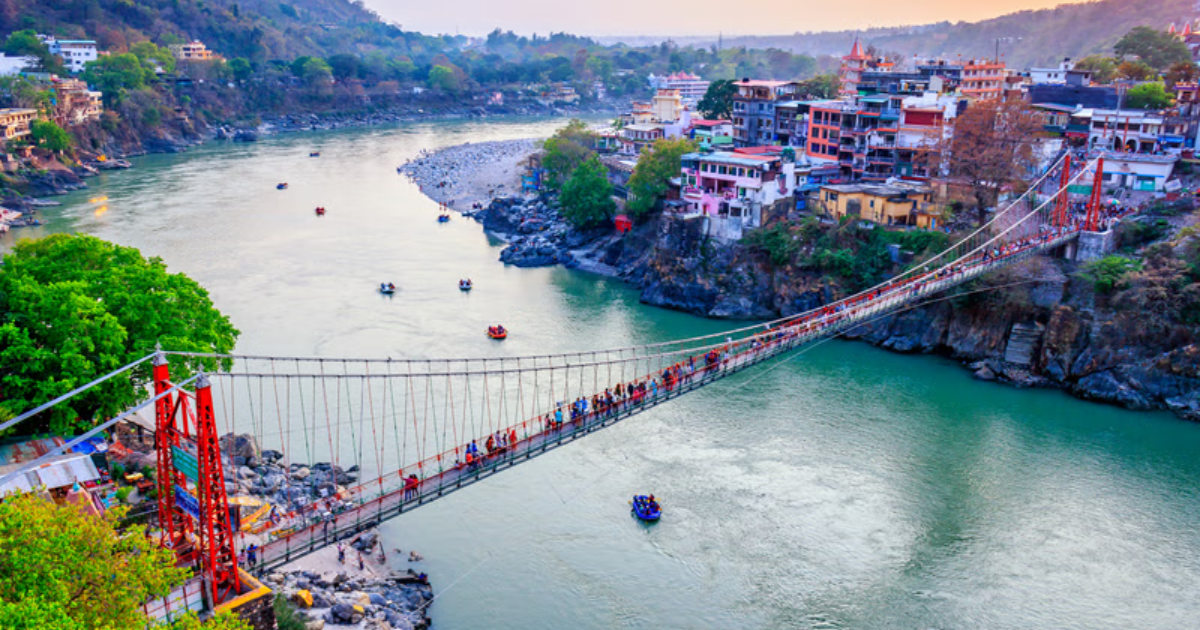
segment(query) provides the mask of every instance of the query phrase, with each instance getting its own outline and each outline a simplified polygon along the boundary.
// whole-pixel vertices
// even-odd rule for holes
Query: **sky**
[[[365,4],[388,21],[401,24],[403,28],[431,34],[452,33],[483,35],[498,27],[521,34],[561,32],[595,36],[612,35],[716,35],[763,35],[917,24],[945,21],[978,21],[1021,10],[1046,8],[1078,0],[853,0],[849,1],[809,0],[604,0],[597,2],[582,0],[442,0],[418,2],[411,0],[364,0]]]

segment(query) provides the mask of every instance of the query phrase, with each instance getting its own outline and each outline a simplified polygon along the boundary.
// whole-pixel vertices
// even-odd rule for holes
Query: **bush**
[[[1162,218],[1149,221],[1126,221],[1119,223],[1116,229],[1116,234],[1118,245],[1121,249],[1130,250],[1135,250],[1149,243],[1155,242],[1165,236],[1171,227],[1168,221]]]
[[[110,476],[114,479],[119,479],[123,480],[125,473],[125,469],[123,465],[119,464],[115,464],[110,467]]]
[[[1082,271],[1082,275],[1091,282],[1094,290],[1098,293],[1105,295],[1110,294],[1127,275],[1140,270],[1140,265],[1137,261],[1120,256],[1107,256],[1087,263]]]
[[[800,247],[798,237],[792,233],[790,228],[792,224],[781,222],[752,232],[745,237],[746,246],[765,254],[775,266],[783,266],[791,264]]]
[[[120,503],[125,504],[128,502],[128,498],[131,493],[133,488],[129,486],[119,488],[116,492],[116,498]]]
[[[305,618],[296,608],[296,606],[281,594],[276,593],[273,602],[273,606],[278,630],[305,630]]]

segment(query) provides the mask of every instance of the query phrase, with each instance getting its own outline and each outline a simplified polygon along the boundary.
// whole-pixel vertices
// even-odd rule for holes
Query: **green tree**
[[[593,55],[589,57],[585,63],[586,70],[604,83],[608,83],[611,79],[614,69],[612,60],[607,57]]]
[[[730,117],[732,113],[733,98],[737,93],[738,89],[732,80],[717,80],[711,82],[704,95],[698,103],[698,108],[703,117],[710,119],[725,119]]]
[[[359,58],[350,54],[341,53],[329,57],[328,63],[331,68],[333,77],[340,82],[343,82],[350,78],[357,76],[361,64]]]
[[[581,120],[573,119],[564,127],[557,130],[555,134],[543,143],[542,167],[546,170],[548,185],[553,189],[558,189],[571,175],[578,166],[594,155],[591,147],[595,146],[596,134]]]
[[[1125,94],[1125,106],[1133,109],[1152,110],[1165,109],[1172,104],[1174,98],[1165,90],[1164,83],[1146,83],[1130,88]]]
[[[435,65],[430,69],[428,79],[428,86],[432,89],[444,91],[451,94],[457,94],[461,88],[461,84],[458,77],[452,68],[442,65]]]
[[[0,626],[8,630],[143,630],[147,623],[141,605],[149,598],[163,596],[187,578],[187,570],[175,567],[174,554],[143,534],[142,526],[135,525],[120,533],[115,527],[127,513],[124,507],[109,509],[104,516],[92,516],[70,502],[61,506],[33,494],[8,495],[0,506],[0,569],[6,577],[0,584]],[[170,625],[171,630],[249,630],[251,625],[226,612],[202,626],[193,614]]]
[[[1191,60],[1191,55],[1186,44],[1169,34],[1147,26],[1139,26],[1132,29],[1117,42],[1113,49],[1115,54],[1120,57],[1131,55],[1136,56],[1156,71],[1162,71],[1174,63]]]
[[[152,73],[146,69],[136,55],[129,53],[104,56],[88,64],[83,74],[83,79],[101,91],[106,103],[111,106],[121,102],[128,91],[143,88]]]
[[[0,76],[0,107],[33,108],[46,112],[50,110],[53,100],[53,92],[48,89],[43,89],[38,83],[28,78],[15,75],[11,76]]]
[[[64,75],[66,71],[61,60],[56,56],[50,53],[49,48],[37,38],[35,31],[30,30],[12,32],[6,39],[2,51],[9,56],[31,56],[37,58],[39,69],[45,72]]]
[[[1186,82],[1193,82],[1200,78],[1200,69],[1194,62],[1188,61],[1186,62],[1178,62],[1170,66],[1164,74],[1164,76],[1167,86],[1173,88],[1176,84]]]
[[[30,127],[31,137],[35,145],[56,152],[68,151],[72,146],[73,140],[72,135],[51,120],[34,120]]]
[[[304,63],[302,67],[300,77],[311,87],[317,87],[328,86],[332,80],[332,70],[328,63],[324,60],[319,58],[308,58]]]
[[[801,88],[803,92],[813,98],[820,99],[827,99],[834,98],[838,95],[841,84],[840,78],[835,74],[823,74],[801,82]]]
[[[248,80],[253,75],[253,69],[249,61],[240,57],[230,60],[227,64],[229,70],[236,81],[241,82]]]
[[[645,216],[655,209],[668,190],[670,178],[680,176],[681,157],[685,154],[696,149],[692,141],[684,139],[662,139],[657,141],[640,156],[627,186],[629,197],[626,209],[635,217],[639,218]]]
[[[1147,64],[1141,61],[1125,61],[1120,63],[1116,67],[1116,76],[1119,78],[1134,81],[1145,81],[1150,79],[1154,74],[1154,70]]]
[[[152,65],[157,64],[165,73],[170,73],[174,72],[176,65],[176,59],[169,49],[158,46],[152,42],[148,41],[134,43],[130,48],[130,53],[134,54],[145,66],[153,72]]]
[[[151,352],[157,343],[170,350],[226,353],[232,350],[239,333],[215,307],[202,287],[185,275],[169,273],[160,258],[145,259],[136,249],[112,244],[91,236],[58,234],[38,240],[20,241],[0,263],[0,343],[0,389],[5,407],[19,411],[38,405]],[[118,413],[145,395],[141,388],[149,375],[135,370],[126,378],[115,378],[30,421],[22,429],[28,433],[47,431],[66,434],[74,428],[90,426],[95,416]],[[211,360],[187,360],[172,358],[173,377],[179,378],[193,370],[218,366]]]
[[[1110,84],[1116,77],[1117,61],[1111,57],[1100,55],[1090,55],[1079,60],[1074,67],[1078,70],[1092,72],[1092,80],[1098,84]]]
[[[562,187],[560,198],[564,215],[575,227],[588,227],[598,224],[611,218],[615,209],[615,205],[612,199],[612,188],[606,176],[606,170],[596,155],[592,155],[577,167]]]

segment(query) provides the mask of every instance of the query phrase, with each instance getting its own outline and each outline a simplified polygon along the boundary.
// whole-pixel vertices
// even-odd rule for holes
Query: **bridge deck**
[[[672,388],[658,387],[657,394],[626,400],[615,409],[600,413],[592,412],[556,428],[547,428],[536,418],[523,424],[527,433],[502,452],[470,466],[456,464],[454,450],[353,489],[358,505],[334,516],[332,520],[317,523],[262,546],[260,562],[255,570],[260,573],[274,569],[330,544],[376,526],[389,519],[450,494],[574,440],[819,339],[831,336],[1007,265],[1060,246],[1078,236],[1079,228],[1047,229],[993,255],[979,255],[955,263],[950,269],[922,274],[860,296],[845,300],[818,312],[728,346],[727,358],[712,368],[700,368]],[[402,481],[406,473],[418,473],[419,485],[406,489]],[[394,476],[395,482],[384,481]]]

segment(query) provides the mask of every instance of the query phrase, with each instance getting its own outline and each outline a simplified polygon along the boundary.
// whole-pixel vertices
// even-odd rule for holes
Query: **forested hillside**
[[[1100,0],[1081,4],[1065,4],[1052,9],[1019,12],[976,23],[941,23],[919,26],[816,33],[795,33],[791,35],[736,37],[725,36],[723,45],[756,48],[778,48],[811,55],[843,55],[848,52],[856,35],[880,51],[894,52],[904,55],[982,56],[994,54],[998,38],[1001,53],[1011,66],[1021,67],[1055,62],[1063,57],[1079,58],[1092,53],[1110,52],[1112,45],[1133,27],[1143,25],[1164,28],[1170,23],[1200,16],[1193,11],[1193,0]],[[869,16],[863,16],[863,23],[869,23]],[[704,42],[688,42],[698,45]]]
[[[379,50],[401,54],[438,52],[453,43],[447,39],[403,31],[397,26],[384,23],[378,16],[358,3],[341,0],[292,0],[285,2],[260,0],[0,0],[0,32],[32,29],[65,37],[86,37],[96,39],[103,49],[122,50],[136,41],[149,40],[164,44],[195,38],[229,58],[240,57],[256,62],[272,59],[290,59],[303,55],[326,56],[338,53],[362,53]]]

